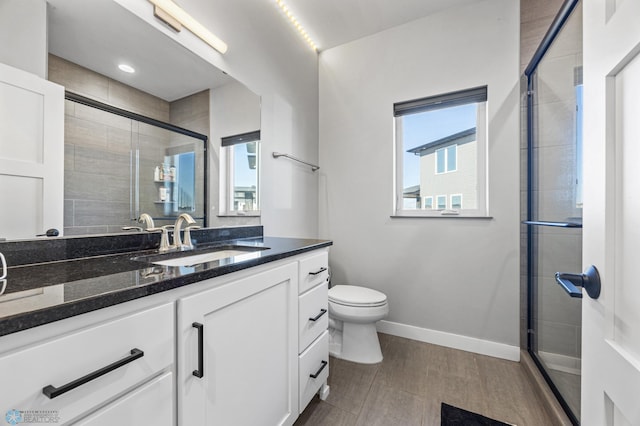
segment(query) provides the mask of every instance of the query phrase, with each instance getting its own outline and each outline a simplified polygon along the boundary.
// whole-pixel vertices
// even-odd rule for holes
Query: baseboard
[[[379,332],[429,343],[475,353],[513,361],[520,361],[520,347],[461,335],[439,331],[388,321],[379,321],[376,328]]]
[[[577,375],[581,375],[581,360],[580,358],[547,352],[542,351],[538,351],[538,355],[544,362],[547,368],[550,369],[567,373]]]
[[[572,423],[566,414],[536,365],[528,352],[522,349],[521,364],[530,379],[536,394],[543,403],[545,410],[552,420],[554,425],[563,426],[572,426]]]

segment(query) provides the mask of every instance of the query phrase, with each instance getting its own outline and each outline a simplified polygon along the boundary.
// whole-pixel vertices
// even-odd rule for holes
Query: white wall
[[[519,4],[510,0],[487,0],[468,6],[449,10],[322,52],[319,65],[320,93],[320,237],[334,240],[330,260],[334,284],[364,285],[383,291],[388,295],[390,314],[382,330],[509,358],[518,358],[519,314]],[[406,219],[390,218],[393,208],[393,103],[488,84],[489,208],[492,219],[434,218]]]
[[[318,55],[310,49],[281,14],[275,1],[251,0],[182,0],[179,5],[228,44],[230,50],[223,56],[185,30],[178,34],[168,29],[154,18],[151,3],[137,0],[115,0],[247,86],[261,97],[262,104],[261,119],[262,151],[261,194],[262,222],[268,235],[280,236],[317,237],[318,209],[318,176],[307,167],[303,167],[284,159],[275,159],[270,155],[274,151],[286,152],[311,162],[318,162]]]
[[[0,62],[32,73],[42,78],[46,78],[47,64],[47,48],[46,37],[47,33],[46,16],[46,0],[0,0],[0,50]]]

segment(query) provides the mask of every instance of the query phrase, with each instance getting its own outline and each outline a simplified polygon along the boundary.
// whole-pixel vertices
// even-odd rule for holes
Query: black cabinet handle
[[[100,377],[133,361],[144,356],[144,352],[136,348],[130,350],[130,355],[122,359],[82,377],[57,388],[52,385],[47,385],[42,390],[43,394],[52,399],[57,397],[80,386]]]
[[[322,364],[315,374],[310,374],[310,377],[314,379],[317,378],[324,369],[328,364],[328,362],[323,360],[324,361],[321,361]]]
[[[322,316],[326,313],[327,313],[327,310],[325,309],[321,309],[320,313],[314,317],[310,317],[309,320],[314,322],[316,321]]]
[[[309,275],[314,275],[314,276],[326,271],[327,271],[327,268],[325,267],[323,267],[318,270],[319,271],[313,272],[309,272]]]
[[[204,327],[202,323],[195,322],[191,325],[198,330],[198,369],[193,371],[193,375],[201,379],[204,375],[204,370],[203,365],[204,359],[203,336],[203,329]]]

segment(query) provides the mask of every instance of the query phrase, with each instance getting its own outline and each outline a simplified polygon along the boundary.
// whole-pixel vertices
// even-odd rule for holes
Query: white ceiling
[[[112,0],[47,0],[49,7],[48,11],[49,51],[56,55],[168,101],[172,101],[208,88],[218,87],[233,79],[127,11]],[[321,50],[331,48],[449,8],[477,2],[483,0],[285,0],[287,5]],[[117,69],[117,65],[124,61],[137,69],[136,74],[125,74]],[[291,26],[280,13],[260,18],[280,20],[274,25]],[[245,13],[251,13],[252,8],[247,8]]]
[[[176,100],[208,88],[214,88],[233,80],[228,76],[202,59],[129,12],[112,0],[48,0],[48,12],[49,52],[87,68],[168,101]],[[125,74],[117,68],[119,63],[127,63],[136,69],[136,74]]]
[[[343,44],[450,8],[475,3],[482,0],[285,0],[285,3],[320,49],[323,50]]]

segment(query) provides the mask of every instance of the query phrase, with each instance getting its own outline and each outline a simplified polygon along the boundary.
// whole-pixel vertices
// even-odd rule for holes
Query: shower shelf
[[[538,226],[564,227],[565,228],[582,228],[582,223],[574,222],[564,222],[544,221],[523,221],[522,223],[527,225]]]

